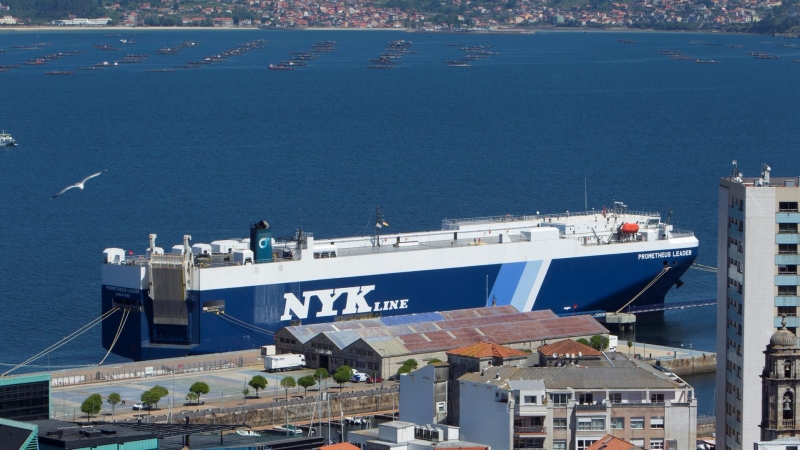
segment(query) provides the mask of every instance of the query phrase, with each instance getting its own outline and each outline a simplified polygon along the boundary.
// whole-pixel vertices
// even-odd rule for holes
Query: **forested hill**
[[[70,14],[80,17],[97,17],[104,15],[105,11],[100,5],[99,1],[85,0],[3,0],[2,3],[9,6],[12,13],[16,16],[26,18],[52,20],[65,18]]]

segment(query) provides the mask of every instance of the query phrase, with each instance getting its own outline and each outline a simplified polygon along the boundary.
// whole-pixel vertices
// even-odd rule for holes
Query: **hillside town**
[[[797,4],[785,3],[780,0],[644,0],[609,2],[557,0],[509,0],[505,3],[467,0],[445,0],[441,2],[412,3],[407,1],[297,0],[220,0],[202,3],[171,2],[164,0],[158,2],[106,2],[99,12],[100,19],[89,20],[73,15],[43,22],[35,18],[17,17],[13,7],[0,3],[0,25],[11,26],[18,25],[97,26],[107,25],[140,26],[267,27],[300,29],[305,28],[412,29],[430,32],[476,31],[483,32],[519,32],[538,27],[570,27],[745,31],[763,18],[772,15],[777,8],[791,17],[797,17]]]

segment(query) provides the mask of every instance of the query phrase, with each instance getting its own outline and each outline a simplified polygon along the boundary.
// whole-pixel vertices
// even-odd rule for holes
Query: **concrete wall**
[[[660,360],[660,365],[669,371],[678,375],[688,375],[698,373],[706,373],[715,372],[717,369],[717,363],[716,354],[709,354],[697,357],[670,359]]]
[[[400,376],[400,401],[402,406],[400,409],[400,420],[421,425],[436,423],[434,383],[435,379],[434,373],[436,369],[431,365],[427,365],[405,376]]]
[[[484,443],[495,449],[511,449],[513,445],[512,438],[514,419],[514,402],[512,398],[505,402],[495,401],[496,386],[487,384],[468,382],[460,382],[460,409],[459,413],[461,434],[466,441]]]

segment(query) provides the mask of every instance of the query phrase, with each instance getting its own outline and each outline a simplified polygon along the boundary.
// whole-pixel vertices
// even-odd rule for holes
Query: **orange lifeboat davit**
[[[638,232],[639,228],[638,224],[629,222],[624,222],[620,227],[620,232],[627,234],[634,234]]]

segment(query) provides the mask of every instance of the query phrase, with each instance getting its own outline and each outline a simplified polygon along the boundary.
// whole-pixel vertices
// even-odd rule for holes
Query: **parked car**
[[[354,373],[351,379],[351,382],[356,383],[361,382],[365,382],[368,380],[368,376],[366,374],[362,373]]]
[[[149,405],[146,404],[142,402],[135,403],[132,407],[133,410],[142,410],[149,409]]]
[[[373,376],[368,376],[367,379],[367,383],[371,383],[373,384],[377,383],[381,383],[384,381],[383,378],[382,378],[378,376],[372,377]]]

